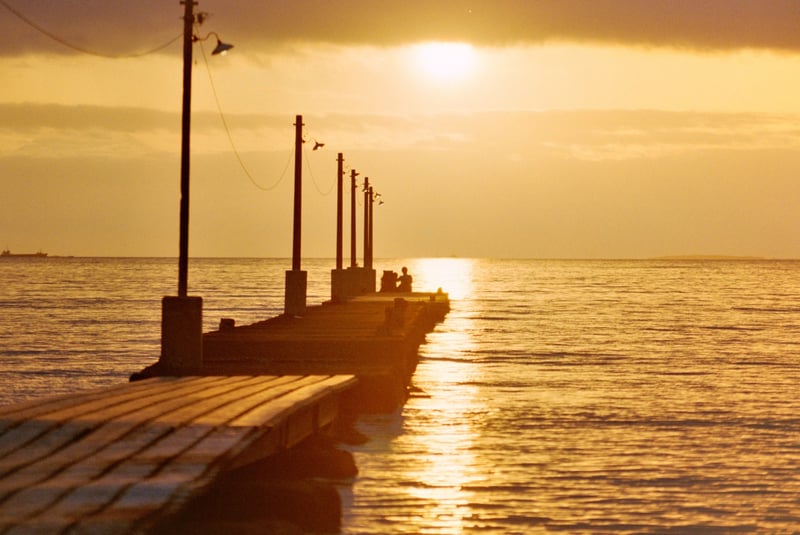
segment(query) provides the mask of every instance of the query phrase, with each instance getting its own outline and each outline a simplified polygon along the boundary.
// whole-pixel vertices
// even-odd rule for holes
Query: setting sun
[[[413,54],[416,65],[427,79],[441,83],[448,83],[462,80],[466,78],[475,70],[476,56],[473,46],[465,43],[445,42],[430,42],[413,46]]]

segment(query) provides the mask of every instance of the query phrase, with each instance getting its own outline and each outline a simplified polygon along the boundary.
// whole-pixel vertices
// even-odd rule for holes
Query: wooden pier
[[[38,400],[0,408],[0,533],[122,533],[146,531],[180,509],[188,500],[210,485],[221,473],[260,460],[296,444],[331,423],[336,416],[339,396],[356,381],[353,376],[253,376],[161,377],[88,392]]]
[[[298,509],[292,522],[320,518],[319,511],[335,509],[328,524],[310,526],[310,530],[335,531],[340,515],[337,492],[326,486],[336,498],[320,498],[315,514],[308,516],[307,492],[285,500],[296,487],[263,487],[263,478],[247,481],[289,448],[316,436],[340,419],[351,421],[356,412],[390,410],[405,402],[407,388],[418,361],[418,349],[425,337],[450,309],[447,293],[391,293],[372,293],[340,302],[308,307],[300,317],[287,314],[250,325],[236,326],[232,320],[222,320],[219,331],[203,334],[201,365],[176,368],[164,359],[133,375],[130,384],[0,407],[0,533],[170,533],[193,522],[192,532],[209,517],[212,524],[233,514],[238,522],[246,499],[263,500],[247,510],[261,516],[268,505]],[[299,464],[308,464],[302,453]]]
[[[138,377],[163,375],[298,374],[357,375],[358,383],[349,399],[362,410],[390,411],[403,403],[409,382],[418,362],[418,349],[435,324],[442,321],[449,310],[449,296],[445,293],[389,293],[365,294],[340,303],[328,302],[321,305],[308,307],[302,317],[283,315],[250,325],[226,327],[223,320],[220,330],[204,334],[202,366],[175,368],[162,360],[142,372]]]

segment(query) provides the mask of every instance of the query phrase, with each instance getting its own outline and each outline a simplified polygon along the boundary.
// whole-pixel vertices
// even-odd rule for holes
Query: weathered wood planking
[[[186,499],[208,484],[219,472],[262,458],[299,442],[335,419],[339,394],[356,383],[353,375],[317,376],[252,376],[160,377],[103,389],[0,407],[0,533],[56,533],[63,532],[120,533],[140,531],[178,508]]]
[[[415,354],[426,333],[432,330],[435,323],[442,320],[449,309],[448,294],[402,294],[384,293],[358,297],[343,303],[309,307],[303,317],[281,316],[257,323],[204,334],[203,365],[217,373],[217,369],[262,368],[262,373],[296,373],[319,374],[337,373],[363,375],[378,373],[393,373],[394,369],[406,370],[409,366],[408,359]]]

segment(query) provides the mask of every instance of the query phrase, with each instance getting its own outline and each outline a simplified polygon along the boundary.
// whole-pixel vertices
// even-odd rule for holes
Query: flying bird
[[[316,151],[317,150],[320,148],[324,147],[325,144],[317,141],[315,138],[314,141],[315,144],[312,150]]]

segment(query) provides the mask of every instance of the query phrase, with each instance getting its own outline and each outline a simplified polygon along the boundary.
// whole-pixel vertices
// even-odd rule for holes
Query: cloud
[[[479,151],[520,162],[533,162],[541,158],[587,160],[637,160],[714,150],[797,150],[800,146],[800,118],[796,114],[684,112],[652,110],[557,110],[460,113],[381,114],[334,113],[305,115],[306,135],[324,141],[328,151],[364,154],[411,150],[446,153]],[[0,157],[13,154],[43,157],[60,157],[66,154],[93,156],[124,157],[177,151],[180,132],[180,113],[134,107],[70,106],[51,104],[7,104],[0,104]],[[226,114],[226,122],[237,150],[253,154],[284,152],[292,147],[294,131],[290,114]],[[192,114],[192,145],[194,153],[225,153],[233,150],[218,113],[199,111]]]
[[[50,158],[78,154],[97,157],[122,157],[176,151],[178,146],[181,124],[181,112],[169,112],[137,107],[127,107],[18,103],[0,103],[0,158],[11,154]],[[193,151],[223,152],[231,149],[222,131],[223,126],[218,113],[195,111],[192,115]],[[262,133],[286,131],[287,116],[244,114],[232,114],[226,118],[237,130],[243,145],[250,138],[257,137],[260,142]]]
[[[676,47],[706,50],[753,48],[793,51],[800,49],[800,36],[796,22],[800,16],[800,4],[794,0],[536,0],[458,0],[382,2],[371,0],[347,0],[332,2],[325,0],[203,0],[197,10],[212,13],[201,32],[215,30],[244,50],[267,52],[284,43],[313,42],[386,46],[429,40],[456,40],[496,46],[518,43],[537,44],[547,42],[595,42],[643,46]],[[0,5],[0,29],[5,38],[0,46],[0,54],[8,55],[29,52],[68,53],[74,52],[17,17],[2,4],[6,4],[43,30],[70,44],[106,54],[134,54],[162,45],[181,33],[181,7],[177,1],[149,0],[122,3],[103,0],[63,0],[55,4],[41,0],[1,0]],[[165,50],[177,54],[181,45],[175,44]]]
[[[344,151],[346,165],[369,177],[386,201],[376,216],[378,256],[459,255],[463,256],[616,257],[700,253],[798,257],[798,173],[800,158],[797,115],[638,111],[487,112],[474,114],[386,115],[308,115],[304,120],[327,145],[305,159],[304,221],[304,255],[329,257],[333,252],[334,195],[324,195],[335,177],[335,152]],[[110,130],[116,123],[111,110],[86,110],[82,114],[92,118],[80,130],[64,128],[40,111],[28,128],[41,152],[0,153],[0,197],[4,202],[0,226],[22,244],[11,249],[42,249],[61,254],[172,255],[177,242],[179,163],[176,116],[164,120],[175,124],[172,142],[151,152],[125,153],[116,141],[130,135],[140,141],[163,124],[158,115],[133,131]],[[287,145],[265,144],[242,155],[260,185],[278,187],[264,192],[253,187],[228,151],[221,127],[208,124],[193,139],[216,140],[217,151],[193,151],[192,175],[192,255],[285,256],[291,251],[291,163]],[[281,130],[269,128],[272,115],[249,117],[261,131],[291,135],[291,117],[281,117]],[[46,141],[54,134],[66,144],[57,157],[41,157],[54,149]],[[233,128],[238,140],[248,137],[248,129]],[[112,156],[96,155],[104,142]],[[2,128],[0,135],[12,135],[14,130]],[[412,141],[399,144],[408,131]],[[91,136],[97,143],[77,142]]]
[[[800,14],[800,5],[793,0],[675,0],[665,1],[643,0],[495,0],[472,1],[458,0],[387,2],[356,0],[345,2],[329,2],[325,0],[308,0],[296,2],[276,2],[256,4],[242,1],[220,10],[220,21],[237,21],[234,9],[253,9],[246,19],[238,22],[249,36],[261,40],[315,40],[367,44],[393,44],[429,40],[453,40],[495,45],[557,41],[586,41],[641,45],[686,47],[704,49],[766,48],[798,49],[800,42],[795,22]]]

